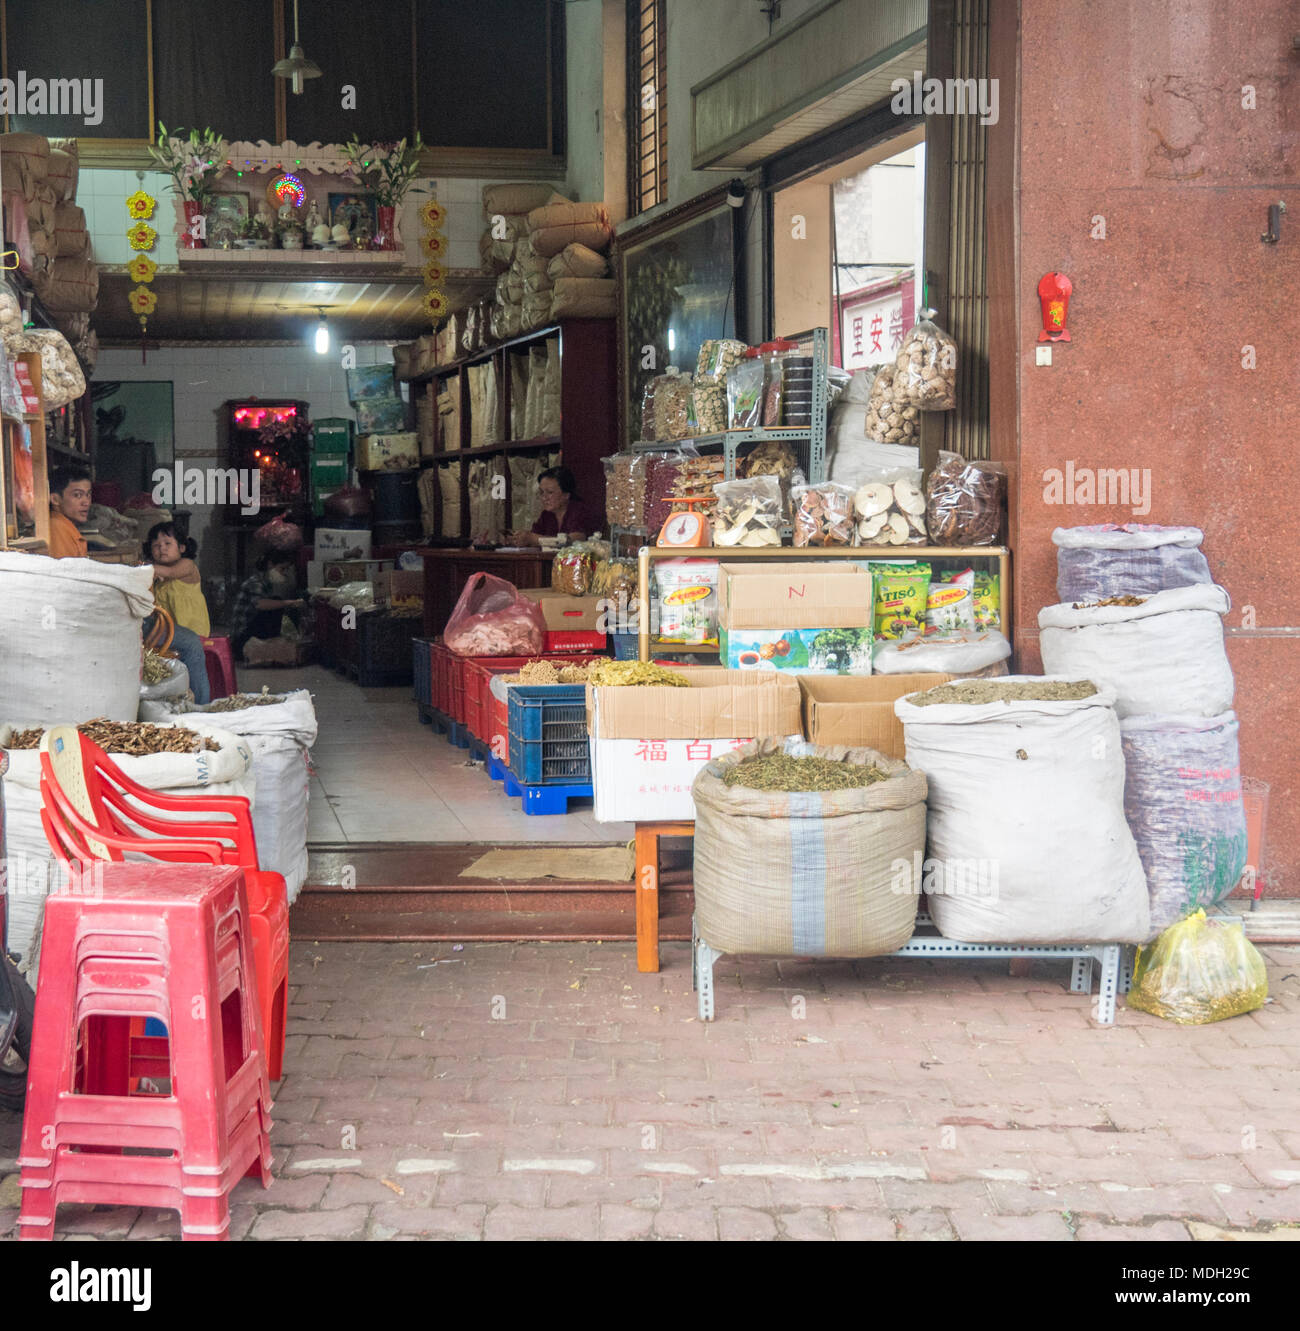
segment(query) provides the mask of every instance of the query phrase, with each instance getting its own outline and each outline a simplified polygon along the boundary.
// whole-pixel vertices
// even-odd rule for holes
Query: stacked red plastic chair
[[[282,1074],[286,1016],[289,937],[287,888],[282,874],[260,870],[248,799],[236,796],[172,796],[153,791],[130,780],[100,748],[70,726],[51,729],[41,741],[42,824],[55,855],[65,864],[96,860],[122,861],[127,851],[170,862],[210,862],[214,847],[220,863],[243,869],[250,910],[249,920],[269,1077],[277,1082]],[[215,820],[197,820],[197,815],[213,815]]]
[[[53,1239],[57,1207],[62,1201],[178,1209],[185,1239],[217,1240],[229,1236],[229,1193],[244,1174],[257,1171],[265,1188],[271,1180],[270,1097],[255,988],[248,908],[240,869],[217,865],[90,864],[47,899],[21,1154],[19,1236],[23,1239]],[[164,1024],[167,1037],[136,1036],[132,1029],[151,1016]]]
[[[227,636],[201,638],[210,688],[210,696],[213,701],[238,693],[236,670],[231,642]]]

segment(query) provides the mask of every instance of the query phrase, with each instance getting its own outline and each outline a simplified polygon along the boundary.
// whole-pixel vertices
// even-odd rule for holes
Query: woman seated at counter
[[[541,537],[553,537],[563,534],[571,541],[580,540],[600,530],[603,524],[599,516],[580,499],[576,492],[576,483],[572,473],[568,468],[561,466],[542,471],[538,483],[543,512],[530,531],[514,531],[510,537],[511,544],[519,546],[539,546]]]

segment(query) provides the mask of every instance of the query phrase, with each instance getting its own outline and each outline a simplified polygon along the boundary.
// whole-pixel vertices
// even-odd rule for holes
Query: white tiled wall
[[[327,356],[318,356],[311,347],[202,348],[164,347],[150,351],[144,365],[137,350],[107,349],[99,353],[94,380],[172,381],[176,455],[194,467],[217,465],[221,449],[219,409],[225,401],[255,396],[264,399],[299,399],[308,401],[311,418],[354,417],[337,346]],[[200,547],[199,563],[205,577],[221,577],[227,569],[224,547],[214,528],[215,510],[195,507],[190,532]],[[358,365],[392,362],[391,348],[385,344],[355,344]]]

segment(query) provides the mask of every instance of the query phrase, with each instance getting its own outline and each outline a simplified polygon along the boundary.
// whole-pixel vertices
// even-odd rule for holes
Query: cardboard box
[[[419,453],[418,436],[414,431],[385,434],[370,434],[359,436],[357,443],[357,468],[364,471],[399,470],[419,467]]]
[[[313,557],[321,562],[328,562],[346,559],[366,559],[370,556],[372,545],[372,535],[368,529],[342,529],[319,527],[315,530]]]
[[[602,598],[591,596],[571,596],[546,588],[520,589],[520,594],[540,604],[548,631],[563,631],[604,632],[601,609]]]
[[[872,580],[868,571],[849,561],[834,562],[794,561],[785,563],[719,564],[719,626],[730,630],[788,628],[802,629],[871,627],[873,621]]]
[[[596,821],[643,821],[694,820],[695,811],[690,792],[694,777],[705,763],[757,736],[800,734],[800,697],[796,680],[774,672],[740,672],[714,667],[682,668],[692,687],[587,687],[587,711],[592,760],[592,776]]]
[[[397,396],[394,377],[394,367],[391,363],[352,367],[346,371],[348,398],[354,405],[365,400],[391,398]]]
[[[362,433],[390,433],[404,431],[407,422],[406,405],[399,396],[390,398],[366,399],[355,403],[357,414],[357,430]]]
[[[732,669],[778,671],[789,674],[866,675],[871,674],[873,633],[870,628],[842,628],[772,629],[719,630],[720,664]],[[824,639],[823,634],[834,634],[834,638]]]
[[[349,582],[362,582],[375,583],[385,570],[391,570],[392,560],[359,560],[323,561],[323,585],[327,587],[337,587]]]
[[[374,579],[376,600],[393,608],[407,608],[423,605],[424,575],[422,570],[411,571],[398,569],[392,569],[378,574]]]
[[[804,736],[812,743],[823,746],[869,747],[896,759],[905,757],[903,724],[893,713],[896,698],[948,682],[954,677],[940,672],[871,676],[801,677],[799,682],[802,698]]]

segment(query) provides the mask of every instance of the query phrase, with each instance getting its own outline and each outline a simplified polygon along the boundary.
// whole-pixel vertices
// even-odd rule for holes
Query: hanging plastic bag
[[[444,630],[444,643],[453,653],[468,656],[534,655],[544,650],[545,622],[539,604],[521,596],[512,583],[482,572],[470,575]]]
[[[1240,922],[1225,923],[1207,919],[1204,910],[1199,910],[1165,930],[1150,947],[1139,948],[1128,1005],[1179,1024],[1206,1024],[1262,1008],[1269,992],[1263,959],[1248,939]]]
[[[259,527],[256,532],[256,540],[265,548],[283,553],[292,553],[297,551],[303,542],[303,533],[301,527],[289,521],[287,511]]]
[[[955,408],[957,352],[955,340],[933,321],[935,310],[921,310],[921,319],[908,330],[895,361],[896,371],[893,386],[895,401],[914,406],[921,410],[946,410]]]

